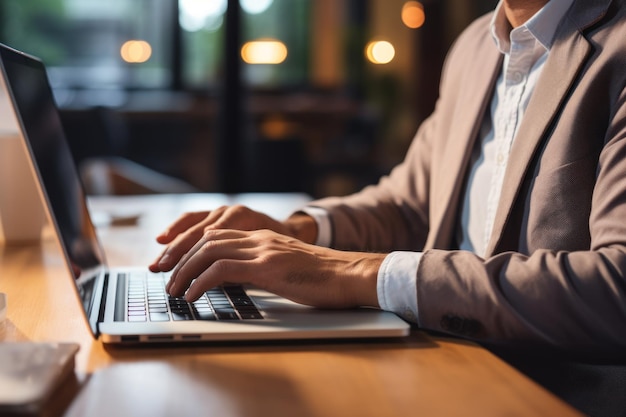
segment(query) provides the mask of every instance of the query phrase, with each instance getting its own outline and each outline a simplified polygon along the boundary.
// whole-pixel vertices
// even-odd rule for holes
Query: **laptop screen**
[[[22,132],[28,146],[45,195],[48,201],[51,216],[61,240],[64,252],[71,266],[72,273],[79,284],[79,291],[86,310],[90,311],[94,274],[103,268],[104,257],[90,219],[81,183],[63,130],[59,113],[55,103],[44,66],[39,60],[16,51],[0,44],[0,55],[8,91],[12,98],[18,118],[22,126]]]

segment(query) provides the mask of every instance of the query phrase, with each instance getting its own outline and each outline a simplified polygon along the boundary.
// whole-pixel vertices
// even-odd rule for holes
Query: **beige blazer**
[[[489,33],[490,14],[479,19],[463,33],[452,48],[443,69],[440,94],[434,113],[420,126],[404,161],[379,183],[351,196],[326,198],[314,204],[329,210],[333,226],[334,248],[379,251],[412,250],[425,252],[416,277],[420,327],[459,335],[489,344],[551,346],[578,353],[610,352],[626,357],[626,0],[576,0],[558,28],[555,41],[513,145],[487,255],[483,259],[470,252],[455,250],[459,214],[468,164],[503,61]]]

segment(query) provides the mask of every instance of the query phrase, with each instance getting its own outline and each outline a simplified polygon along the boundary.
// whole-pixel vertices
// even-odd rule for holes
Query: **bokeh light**
[[[284,43],[273,39],[259,39],[261,40],[252,41],[245,43],[242,48],[241,53],[242,59],[249,64],[280,64],[287,58],[288,52],[287,48]]]
[[[369,43],[366,47],[366,56],[369,61],[375,64],[386,64],[392,61],[395,55],[395,49],[393,45],[389,42],[385,41],[374,41]]]
[[[422,3],[415,1],[407,1],[403,6],[401,15],[402,21],[408,28],[416,29],[420,27],[424,24],[425,20],[425,12]]]
[[[149,60],[152,54],[152,49],[149,43],[145,41],[141,40],[129,40],[122,45],[120,52],[122,58],[125,62],[132,63],[143,63]]]

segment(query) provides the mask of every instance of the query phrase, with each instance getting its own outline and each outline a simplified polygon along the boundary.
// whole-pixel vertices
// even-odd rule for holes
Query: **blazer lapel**
[[[579,24],[572,17],[582,18],[576,11],[577,3],[567,15],[562,26],[558,31],[554,44],[529,104],[512,147],[511,154],[515,156],[510,158],[503,184],[500,200],[493,227],[492,236],[486,252],[486,256],[493,255],[501,241],[506,224],[511,215],[512,208],[532,159],[539,146],[547,137],[550,126],[574,83],[577,75],[585,63],[592,47],[581,33]],[[586,4],[586,26],[598,20],[599,9],[605,12],[608,1],[592,1]]]
[[[434,206],[431,212],[431,229],[425,248],[449,248],[453,241],[457,223],[459,203],[459,199],[465,185],[464,181],[476,139],[479,134],[486,112],[491,101],[492,92],[501,68],[502,56],[493,43],[488,43],[481,51],[477,51],[475,59],[480,65],[467,66],[463,71],[472,71],[466,78],[473,81],[471,88],[464,89],[457,99],[456,109],[460,109],[459,114],[455,115],[454,124],[449,133],[451,140],[447,141],[445,152],[446,163],[440,168],[446,172],[440,172],[438,176],[441,180],[432,190]],[[491,42],[491,38],[484,41]]]

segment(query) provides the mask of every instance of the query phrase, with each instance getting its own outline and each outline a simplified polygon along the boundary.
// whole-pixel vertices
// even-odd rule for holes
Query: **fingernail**
[[[188,290],[184,295],[185,300],[189,303],[195,301],[195,297],[192,297],[191,294],[192,292]]]

